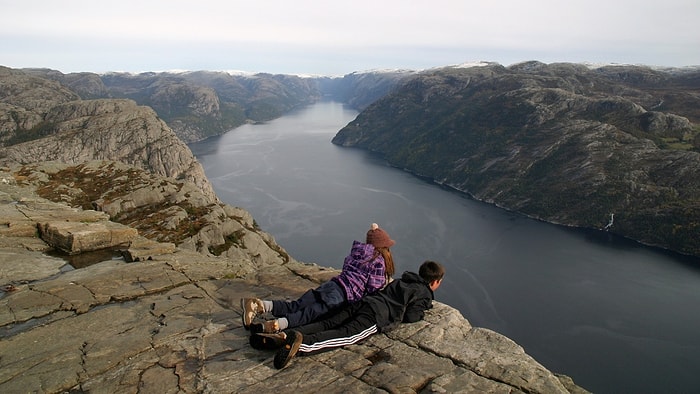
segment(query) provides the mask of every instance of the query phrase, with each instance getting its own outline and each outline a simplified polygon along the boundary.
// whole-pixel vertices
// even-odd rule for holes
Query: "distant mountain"
[[[344,76],[341,78],[318,78],[319,89],[326,97],[330,97],[339,102],[345,103],[357,110],[361,111],[374,102],[389,93],[405,79],[415,74],[415,71],[405,70],[378,70],[374,71],[356,72]]]
[[[334,137],[333,144],[368,149],[385,157],[390,164],[430,178],[487,202],[549,222],[606,230],[649,244],[700,257],[700,69],[655,69],[639,66],[613,66],[593,67],[577,64],[545,64],[538,62],[527,62],[508,67],[492,64],[476,67],[450,67],[422,72],[404,80],[389,94],[374,102]]]
[[[65,74],[49,69],[23,69],[22,72],[35,76],[56,81],[83,99],[110,98],[126,98],[134,100],[137,104],[152,107],[184,142],[192,142],[223,133],[247,122],[262,122],[274,119],[294,109],[328,98],[340,101],[358,109],[362,109],[391,90],[404,77],[412,73],[408,71],[394,71],[353,73],[341,78],[317,77],[303,77],[288,75],[230,73],[221,71],[122,73],[108,73],[100,75],[92,73],[77,73]]]

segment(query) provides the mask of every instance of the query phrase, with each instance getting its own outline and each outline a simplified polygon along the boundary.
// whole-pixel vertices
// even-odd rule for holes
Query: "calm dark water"
[[[638,393],[699,392],[696,377],[700,369],[700,261],[670,254],[604,233],[571,229],[539,222],[473,200],[386,165],[384,161],[361,150],[341,148],[329,143],[335,133],[358,114],[337,103],[323,102],[265,124],[243,126],[220,136],[189,146],[201,162],[219,197],[225,202],[248,209],[262,229],[270,233],[297,260],[339,268],[354,239],[362,240],[372,221],[380,224],[398,243],[392,248],[398,271],[415,270],[422,261],[430,258],[446,265],[447,275],[435,298],[459,309],[473,325],[490,328],[515,340],[528,353],[552,371],[569,375],[576,383],[596,393]]]

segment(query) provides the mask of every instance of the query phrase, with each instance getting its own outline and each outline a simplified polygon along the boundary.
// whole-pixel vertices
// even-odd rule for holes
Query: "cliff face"
[[[112,220],[130,225],[152,239],[171,242],[180,247],[208,254],[234,253],[239,249],[230,247],[235,240],[240,226],[232,226],[231,217],[249,217],[243,210],[228,208],[219,201],[200,164],[189,149],[151,109],[123,99],[79,100],[59,83],[7,69],[0,77],[0,91],[7,92],[2,100],[7,110],[0,118],[6,120],[3,129],[11,131],[6,134],[0,133],[0,140],[7,141],[0,149],[0,166],[34,165],[23,168],[43,168],[43,183],[39,186],[45,197],[85,209],[95,209],[107,213]],[[30,128],[24,128],[25,119],[36,119]],[[124,168],[118,163],[125,163],[134,168]]]
[[[73,164],[94,160],[112,160],[130,163],[157,174],[178,179],[185,179],[197,184],[209,198],[216,199],[213,189],[206,177],[202,167],[189,149],[161,119],[148,107],[138,106],[131,100],[100,99],[96,100],[81,100],[60,84],[4,68],[4,73],[0,75],[0,91],[5,92],[0,109],[0,141],[4,141],[0,149],[0,164],[7,165],[33,163],[39,161],[56,161]]]
[[[506,68],[499,65],[465,68],[449,68],[421,74],[407,81],[393,93],[375,102],[335,136],[333,144],[365,148],[384,155],[392,165],[426,176],[487,202],[554,223],[607,230],[642,242],[687,254],[700,255],[700,137],[700,111],[700,71],[658,71],[643,67],[613,67],[591,69],[578,65],[561,64],[549,65],[533,62]]]

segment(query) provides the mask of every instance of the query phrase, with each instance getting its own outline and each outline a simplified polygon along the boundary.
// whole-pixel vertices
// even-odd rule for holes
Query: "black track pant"
[[[342,309],[325,319],[295,328],[295,330],[301,332],[303,336],[302,343],[299,348],[299,352],[305,353],[309,353],[321,351],[336,347],[340,347],[356,343],[378,332],[375,316],[370,306],[362,302],[358,302]]]

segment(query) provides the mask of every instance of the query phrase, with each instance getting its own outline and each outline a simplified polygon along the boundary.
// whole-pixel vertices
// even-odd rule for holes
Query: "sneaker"
[[[264,333],[271,334],[278,333],[280,330],[279,324],[277,318],[272,320],[268,320],[261,323],[253,323],[249,326],[252,333]]]
[[[264,313],[264,306],[261,300],[254,298],[242,298],[241,301],[242,317],[243,325],[245,329],[249,329],[252,322],[256,315],[260,313]]]
[[[260,350],[274,350],[278,349],[284,345],[286,341],[286,335],[281,332],[274,334],[256,333],[251,335],[249,341],[250,345],[255,349]]]
[[[301,333],[297,331],[291,331],[287,333],[285,342],[281,349],[279,349],[274,358],[274,363],[275,368],[280,369],[284,368],[295,356],[302,342],[303,337]]]

